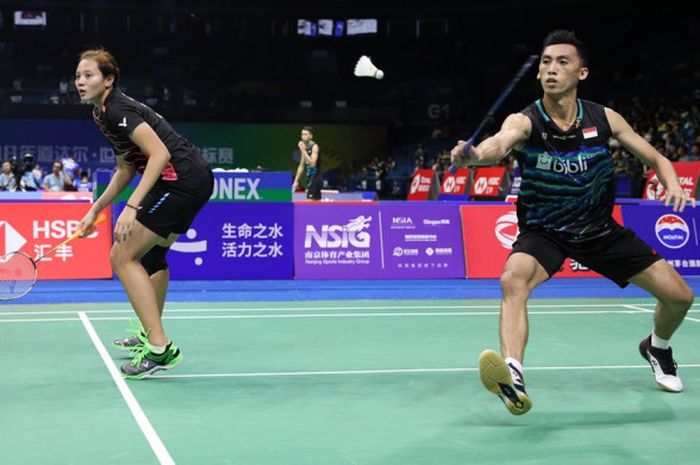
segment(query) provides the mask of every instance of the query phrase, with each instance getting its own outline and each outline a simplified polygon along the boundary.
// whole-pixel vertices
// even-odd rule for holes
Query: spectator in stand
[[[87,171],[81,171],[80,175],[80,179],[76,181],[75,186],[77,191],[84,192],[91,192],[93,189],[93,183],[89,179],[89,175]]]
[[[35,164],[32,171],[32,175],[34,179],[37,186],[39,186],[43,184],[44,173],[43,170],[39,164]]]
[[[7,160],[2,162],[2,168],[0,174],[0,191],[13,191],[17,189],[16,180],[14,175],[12,171],[12,165],[10,161]]]
[[[688,154],[688,161],[700,161],[700,143],[696,142],[692,144],[690,152]]]
[[[74,181],[78,179],[80,172],[80,165],[72,156],[68,154],[61,159],[62,164],[64,173],[67,175],[71,182],[67,185],[65,190],[74,190],[73,185]]]
[[[68,185],[73,185],[70,179],[63,170],[63,166],[61,161],[58,160],[54,162],[52,169],[52,173],[46,176],[43,184],[44,190],[49,191],[64,191],[67,184]]]

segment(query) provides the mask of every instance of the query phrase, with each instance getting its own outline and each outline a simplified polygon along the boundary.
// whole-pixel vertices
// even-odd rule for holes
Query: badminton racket
[[[486,125],[493,117],[495,113],[510,93],[532,66],[538,59],[538,55],[530,55],[520,68],[512,79],[493,103],[489,109],[486,115],[482,120],[475,131],[465,144],[463,150],[463,154],[469,151],[480,135]],[[449,172],[454,175],[457,171],[459,167],[455,164],[452,164],[448,169]]]
[[[36,283],[38,275],[36,263],[40,261],[76,238],[80,236],[80,229],[69,237],[48,251],[34,259],[24,252],[20,251],[14,251],[6,254],[0,258],[0,301],[13,300],[18,299],[29,293]],[[97,225],[105,221],[107,217],[105,213],[101,213],[93,224]]]

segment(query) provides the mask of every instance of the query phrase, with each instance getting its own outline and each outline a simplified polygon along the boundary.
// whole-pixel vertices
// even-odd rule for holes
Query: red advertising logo
[[[416,171],[413,177],[409,192],[406,200],[433,200],[437,193],[437,179],[435,170],[431,169],[421,169]]]
[[[464,205],[460,206],[466,265],[466,277],[471,278],[495,278],[500,276],[503,267],[511,251],[518,234],[517,218],[515,205]],[[598,277],[601,276],[573,260],[567,258],[559,272],[553,277]],[[613,217],[618,223],[622,224],[621,206],[615,205],[613,212]]]
[[[478,168],[475,173],[475,178],[471,189],[470,196],[475,197],[490,197],[497,198],[502,196],[502,185],[505,172],[505,167],[488,167],[486,168]]]
[[[440,192],[441,194],[464,195],[466,192],[467,183],[469,178],[469,168],[461,168],[456,171],[455,174],[451,174],[449,171],[445,171],[445,175],[442,183]]]
[[[0,215],[0,256],[18,249],[33,257],[42,255],[77,231],[79,223],[91,205],[87,203],[68,203],[64,204],[41,202],[37,203],[3,203]],[[95,233],[86,238],[78,238],[61,247],[38,263],[39,279],[77,279],[108,278],[112,276],[109,255],[112,242],[111,235],[111,221],[106,221],[97,226]],[[109,209],[105,213],[110,217],[111,213]]]
[[[698,183],[698,178],[700,174],[700,162],[676,162],[672,163],[675,170],[678,176],[681,187],[685,193],[691,197],[694,197]],[[666,195],[666,191],[657,176],[653,168],[649,173],[644,192],[644,199],[664,201]]]

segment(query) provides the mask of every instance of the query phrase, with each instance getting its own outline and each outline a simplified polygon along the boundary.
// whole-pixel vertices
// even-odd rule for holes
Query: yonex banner
[[[499,277],[519,232],[515,205],[499,205],[473,204],[475,205],[461,205],[462,229],[464,236],[464,244],[467,278],[494,278]],[[560,270],[554,277],[594,277],[601,276],[583,265],[573,260],[567,258]],[[620,206],[614,206],[613,217],[622,225],[622,215]]]
[[[698,228],[700,228],[700,209],[688,207],[681,213],[673,212],[671,208],[654,202],[656,205],[622,205],[622,211],[626,226],[635,231],[635,233],[652,247],[682,275],[700,275],[700,237],[698,237]]]
[[[9,252],[21,250],[31,257],[40,256],[69,237],[77,230],[80,221],[92,206],[88,202],[48,202],[18,203],[4,202],[0,203],[0,257]],[[78,238],[56,250],[37,264],[39,279],[81,279],[112,278],[112,272],[109,257],[112,242],[111,221],[106,221],[98,225],[94,234],[85,238]],[[108,207],[104,212],[109,216],[111,211]]]
[[[464,268],[458,209],[454,205],[428,204],[419,208],[409,204],[380,203],[373,205],[351,205],[295,204],[295,248],[295,277],[302,279],[356,279],[389,278],[455,278],[464,276]]]
[[[214,177],[215,183],[210,202],[292,202],[292,192],[291,188],[292,178],[291,172],[236,172],[214,171]],[[111,172],[101,171],[96,174],[96,197],[103,193],[111,177]],[[120,194],[116,201],[125,202],[129,197],[138,184],[141,176],[137,175],[126,190]]]
[[[172,279],[291,279],[293,274],[292,236],[293,232],[293,203],[246,203],[234,204],[222,202],[211,202],[199,213],[189,231],[181,236],[172,246],[168,256]]]

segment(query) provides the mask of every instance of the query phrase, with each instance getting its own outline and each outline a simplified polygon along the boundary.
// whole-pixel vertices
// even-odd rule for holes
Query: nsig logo
[[[319,248],[343,248],[352,247],[366,249],[370,248],[371,235],[365,229],[369,228],[372,217],[362,215],[350,220],[344,225],[321,225],[319,231],[312,225],[306,225],[304,247],[309,249],[314,242]]]

